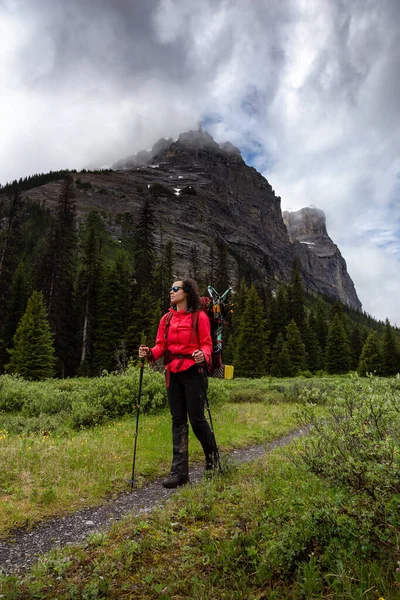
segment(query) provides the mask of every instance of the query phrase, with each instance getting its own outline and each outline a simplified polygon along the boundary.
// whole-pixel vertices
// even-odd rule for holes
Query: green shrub
[[[54,415],[60,412],[66,412],[71,410],[72,399],[68,393],[58,390],[50,389],[44,384],[29,388],[26,392],[24,403],[21,411],[22,415],[29,417],[37,417],[40,415]]]
[[[105,410],[103,406],[97,404],[89,403],[82,401],[72,403],[71,417],[71,421],[74,428],[81,428],[94,426],[103,422],[105,415]]]
[[[208,385],[207,396],[211,407],[221,405],[229,401],[229,393],[225,379],[212,378],[208,378]]]
[[[304,370],[299,373],[299,376],[306,378],[313,378],[313,373],[311,371],[307,370]]]
[[[43,415],[31,417],[27,417],[20,414],[5,414],[0,417],[0,429],[13,434],[32,434],[52,432],[57,430],[59,431],[67,427],[69,417],[69,413],[61,412],[56,415]]]
[[[269,390],[266,394],[266,401],[270,404],[278,404],[285,401],[285,397],[282,393],[275,390]]]
[[[337,388],[323,394],[328,398],[326,415],[322,421],[314,413],[316,390],[305,390],[303,397],[305,404],[299,415],[303,424],[310,424],[310,433],[304,442],[301,454],[302,460],[312,472],[325,478],[333,484],[350,490],[354,497],[354,507],[346,507],[346,512],[356,519],[359,527],[363,529],[363,534],[371,540],[371,544],[394,544],[395,531],[400,525],[399,512],[400,484],[400,412],[398,402],[400,391],[400,378],[384,379],[369,377],[364,381],[356,375],[338,384]]]
[[[92,397],[94,401],[98,401],[105,408],[107,415],[111,417],[120,416],[132,412],[136,406],[138,394],[140,372],[139,367],[129,366],[127,370],[122,374],[105,374],[99,378],[91,380],[93,384]],[[167,396],[164,375],[153,371],[145,367],[142,385],[142,395],[140,403],[141,411],[145,413],[154,413],[167,405]]]
[[[317,380],[309,381],[300,378],[296,378],[288,381],[286,385],[282,384],[272,384],[271,389],[281,393],[285,402],[294,402],[292,403],[304,402],[308,394],[312,394],[312,403],[320,405],[325,405],[329,397],[329,393],[337,387],[337,380],[328,379],[326,382]]]
[[[0,375],[0,411],[11,412],[20,411],[24,404],[26,395],[25,392],[25,380],[18,375]]]
[[[263,402],[267,399],[266,392],[260,389],[239,388],[230,390],[229,399],[231,403]]]
[[[106,418],[113,418],[132,413],[136,407],[139,383],[139,367],[131,366],[123,374],[107,373],[100,377],[91,379],[83,378],[60,380],[50,379],[40,382],[27,381],[20,377],[7,375],[0,376],[0,411],[8,413],[20,413],[12,426],[13,431],[29,430],[36,427],[31,419],[37,419],[38,423],[45,415],[49,416],[61,414],[68,415],[69,422],[75,427],[96,425]],[[164,376],[145,367],[143,378],[143,389],[141,401],[141,410],[146,413],[155,413],[167,405],[167,397]]]

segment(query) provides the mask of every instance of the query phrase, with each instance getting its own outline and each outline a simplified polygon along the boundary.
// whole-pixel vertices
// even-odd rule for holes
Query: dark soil
[[[15,530],[6,540],[0,540],[0,572],[7,573],[23,571],[38,561],[41,555],[56,547],[79,544],[94,532],[107,531],[113,522],[120,520],[129,513],[136,516],[150,511],[163,503],[178,490],[166,490],[161,486],[162,479],[157,479],[142,488],[120,494],[117,498],[108,501],[100,506],[86,509],[61,517],[48,520],[32,529],[23,528]],[[259,445],[235,450],[228,456],[236,463],[244,463],[260,457],[266,453],[277,447],[286,445],[295,438],[305,434],[306,430],[296,430],[288,435],[265,445]],[[193,465],[190,474],[190,480],[193,485],[202,479],[204,467],[199,465]]]

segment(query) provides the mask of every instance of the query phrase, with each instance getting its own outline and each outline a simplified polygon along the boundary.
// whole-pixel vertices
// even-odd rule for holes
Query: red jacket
[[[151,350],[153,356],[153,360],[157,360],[162,357],[167,349],[174,355],[191,355],[196,350],[202,350],[207,364],[211,361],[212,345],[209,317],[202,311],[198,311],[197,325],[195,331],[193,327],[193,313],[184,310],[178,311],[171,307],[168,311],[173,313],[169,324],[166,341],[164,338],[167,315],[167,313],[161,318],[157,334],[155,346]],[[195,364],[194,359],[186,357],[182,358],[176,357],[168,365],[168,369],[174,372],[184,371]]]

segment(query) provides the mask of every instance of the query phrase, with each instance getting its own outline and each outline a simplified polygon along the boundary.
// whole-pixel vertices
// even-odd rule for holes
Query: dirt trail
[[[0,572],[7,573],[23,571],[38,561],[41,555],[56,547],[79,544],[87,538],[89,534],[102,531],[107,531],[113,522],[120,520],[129,513],[136,515],[150,511],[163,503],[178,490],[165,490],[161,484],[161,479],[157,479],[144,487],[130,492],[126,492],[100,506],[81,510],[63,517],[50,519],[30,530],[23,528],[16,530],[5,540],[0,540]],[[307,432],[303,429],[294,431],[287,435],[264,445],[258,445],[232,451],[229,455],[236,463],[248,462],[261,456],[277,447],[287,445],[295,438],[303,435]],[[190,472],[191,483],[197,483],[202,478],[204,466],[193,465]]]

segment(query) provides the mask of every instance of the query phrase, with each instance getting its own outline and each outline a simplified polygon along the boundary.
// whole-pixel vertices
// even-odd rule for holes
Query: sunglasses
[[[172,287],[171,287],[169,291],[174,293],[178,292],[179,289],[183,289],[184,288],[180,286],[176,286],[176,285]]]

